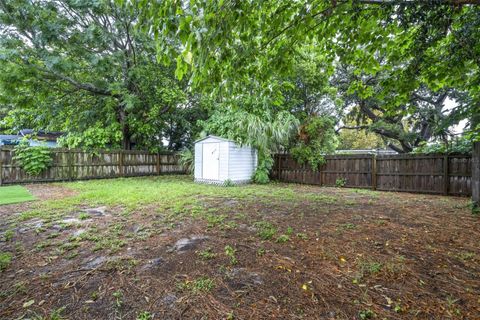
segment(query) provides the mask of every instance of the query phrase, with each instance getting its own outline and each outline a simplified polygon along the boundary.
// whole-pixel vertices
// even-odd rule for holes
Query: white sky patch
[[[469,120],[465,119],[463,120],[462,120],[457,124],[450,127],[451,131],[455,134],[462,134],[468,121]],[[444,102],[445,108],[446,111],[450,111],[457,107],[458,103],[457,105],[456,101],[451,99],[447,97]]]

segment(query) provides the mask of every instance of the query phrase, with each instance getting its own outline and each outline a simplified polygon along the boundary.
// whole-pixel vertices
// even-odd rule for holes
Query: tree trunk
[[[122,122],[122,149],[127,150],[131,150],[132,148],[132,146],[130,132],[128,125],[124,122],[123,124]]]
[[[119,104],[117,111],[117,120],[119,123],[121,127],[122,133],[122,149],[125,150],[131,150],[132,148],[131,138],[131,134],[129,126],[127,120],[127,114],[123,107]]]

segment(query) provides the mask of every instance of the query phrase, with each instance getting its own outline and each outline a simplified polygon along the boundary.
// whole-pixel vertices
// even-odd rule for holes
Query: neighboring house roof
[[[193,143],[197,143],[207,139],[210,138],[216,139],[224,141],[232,141],[233,143],[233,140],[228,139],[217,136],[211,135],[209,135],[205,137],[197,140]]]
[[[22,137],[18,135],[0,135],[0,140],[12,140],[19,139]]]
[[[34,135],[36,139],[41,140],[51,141],[55,141],[65,133],[61,132],[49,132],[41,130],[37,131],[36,131],[32,129],[21,129],[18,134],[22,136],[30,135]]]
[[[346,149],[344,150],[336,150],[335,153],[338,154],[375,154],[379,155],[384,154],[388,155],[389,154],[397,154],[397,152],[391,149],[349,149],[351,150]]]

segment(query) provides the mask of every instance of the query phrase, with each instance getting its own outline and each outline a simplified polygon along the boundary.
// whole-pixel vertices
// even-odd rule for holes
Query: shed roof
[[[228,139],[217,136],[211,135],[209,135],[205,137],[197,140],[193,143],[196,143],[200,142],[209,138],[211,138],[224,141],[235,142],[232,140]]]

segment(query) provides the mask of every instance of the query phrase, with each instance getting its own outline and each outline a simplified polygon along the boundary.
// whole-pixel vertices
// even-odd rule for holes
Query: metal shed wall
[[[253,175],[257,165],[257,158],[255,149],[247,146],[246,147],[240,146],[230,141],[229,146],[229,160],[228,165],[229,171],[228,175],[229,179],[235,182],[246,182],[251,180],[252,175]]]
[[[235,183],[242,183],[250,181],[257,165],[257,154],[254,148],[246,146],[239,146],[233,142],[219,137],[211,136],[195,142],[195,157],[194,162],[195,166],[194,173],[195,181],[202,182],[219,183],[223,183],[227,180],[230,180]],[[219,143],[219,159],[218,180],[204,179],[203,174],[203,146],[210,143]]]

